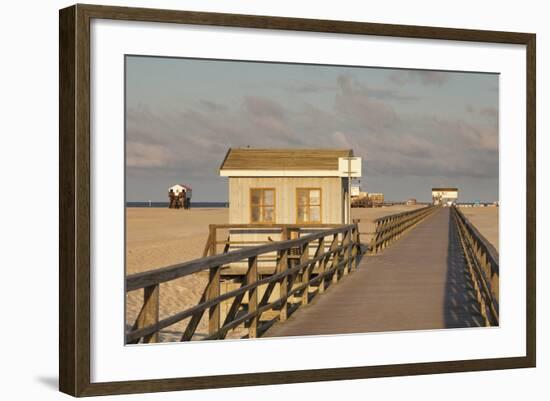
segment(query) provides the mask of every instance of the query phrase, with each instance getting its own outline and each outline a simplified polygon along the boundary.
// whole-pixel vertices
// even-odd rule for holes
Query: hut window
[[[321,188],[299,188],[297,191],[297,223],[321,223]]]
[[[275,189],[271,188],[253,188],[250,190],[251,218],[251,223],[275,223]]]

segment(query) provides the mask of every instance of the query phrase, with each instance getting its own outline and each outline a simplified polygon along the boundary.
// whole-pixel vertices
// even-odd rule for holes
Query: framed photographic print
[[[535,367],[535,34],[244,15],[80,5],[60,10],[60,391],[76,396],[133,393],[529,367]]]

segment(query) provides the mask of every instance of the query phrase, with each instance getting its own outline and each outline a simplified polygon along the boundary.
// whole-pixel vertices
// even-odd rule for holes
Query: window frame
[[[250,224],[263,224],[267,225],[272,224],[276,224],[276,188],[272,187],[251,187],[249,190],[249,220]],[[253,221],[253,208],[252,197],[253,191],[262,191],[261,202],[263,202],[263,195],[264,191],[268,191],[269,190],[273,191],[273,205],[268,205],[268,207],[273,207],[273,221],[264,221],[262,220],[257,222]],[[263,219],[263,209],[266,205],[261,204],[257,205],[260,209],[260,218]]]
[[[296,220],[295,218],[297,224],[323,224],[323,192],[321,187],[297,187],[295,192],[296,212]],[[299,192],[304,190],[308,190],[308,201],[307,205],[308,211],[308,216],[310,215],[309,210],[312,206],[319,206],[319,221],[299,221],[299,210],[300,206],[299,199]],[[315,190],[319,190],[319,205],[311,205],[310,200],[309,192]]]

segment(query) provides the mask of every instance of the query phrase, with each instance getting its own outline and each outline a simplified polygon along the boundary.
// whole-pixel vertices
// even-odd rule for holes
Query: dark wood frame
[[[60,225],[59,350],[60,354],[59,385],[61,391],[74,396],[82,396],[163,391],[351,379],[455,372],[534,367],[536,362],[536,336],[535,207],[536,183],[535,147],[536,95],[536,34],[505,32],[322,20],[165,10],[87,5],[76,5],[59,11],[60,40],[60,101],[59,105],[60,141],[59,209]],[[358,367],[237,374],[228,375],[94,383],[90,382],[90,97],[90,22],[92,18],[251,28],[267,28],[271,29],[433,39],[517,44],[526,46],[527,98],[526,140],[527,144],[527,181],[526,302],[526,357],[517,357]]]

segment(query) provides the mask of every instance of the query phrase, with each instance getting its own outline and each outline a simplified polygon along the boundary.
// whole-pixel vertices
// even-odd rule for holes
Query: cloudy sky
[[[227,201],[227,178],[219,177],[218,169],[229,147],[353,148],[355,155],[363,157],[362,191],[383,192],[387,200],[400,200],[415,197],[419,200],[430,200],[432,186],[458,186],[462,201],[492,201],[498,199],[498,75],[492,74],[268,63],[126,56],[126,188],[128,201],[166,201],[167,188],[177,182],[193,187],[193,201]]]

